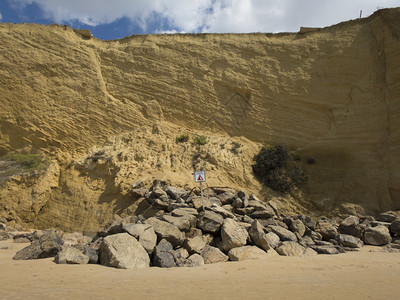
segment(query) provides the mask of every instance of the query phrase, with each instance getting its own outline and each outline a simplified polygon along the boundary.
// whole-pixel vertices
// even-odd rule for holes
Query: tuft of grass
[[[10,153],[0,158],[0,160],[4,161],[8,161],[12,162],[16,165],[20,165],[23,169],[28,170],[42,170],[48,167],[49,163],[49,162],[44,156],[37,154],[26,154],[14,153]]]
[[[194,143],[198,145],[204,145],[208,143],[208,141],[206,137],[204,136],[198,136],[194,138]]]
[[[189,135],[185,134],[182,134],[176,137],[176,143],[181,143],[190,141],[189,140]]]

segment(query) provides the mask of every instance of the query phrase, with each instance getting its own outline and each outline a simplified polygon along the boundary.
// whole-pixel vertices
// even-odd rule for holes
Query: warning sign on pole
[[[194,174],[194,178],[196,183],[199,182],[206,182],[206,175],[205,171],[195,171]]]

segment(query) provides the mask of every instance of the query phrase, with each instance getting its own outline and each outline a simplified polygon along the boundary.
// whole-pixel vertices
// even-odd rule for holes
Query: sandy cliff
[[[193,155],[201,151],[216,185],[232,185],[263,195],[262,188],[251,173],[251,159],[261,143],[287,145],[293,153],[299,154],[310,178],[304,189],[304,200],[323,210],[332,210],[345,203],[354,203],[369,211],[400,209],[400,8],[378,11],[369,18],[351,21],[308,33],[256,34],[139,35],[113,41],[103,41],[81,35],[68,27],[56,25],[46,26],[27,24],[0,24],[0,156],[12,151],[43,152],[54,159],[51,169],[39,183],[29,183],[32,179],[26,174],[0,184],[0,214],[16,221],[39,226],[63,226],[68,229],[94,227],[129,206],[128,186],[140,178],[162,177],[182,185],[190,185]],[[189,145],[184,149],[174,143],[176,135],[186,132],[207,135],[212,142],[202,150]],[[88,167],[85,158],[104,146],[108,160],[100,167],[101,161]],[[242,146],[240,154],[222,150],[238,140]],[[311,157],[317,162],[311,166],[304,162]],[[121,160],[117,154],[126,151],[126,157]],[[121,143],[128,135],[131,142]]]

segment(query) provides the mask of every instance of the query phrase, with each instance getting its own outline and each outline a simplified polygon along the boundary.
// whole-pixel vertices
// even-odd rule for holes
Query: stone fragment
[[[184,246],[187,251],[192,254],[195,253],[201,253],[201,251],[206,245],[206,244],[202,236],[196,236],[192,238],[187,238],[184,243]]]
[[[322,236],[323,240],[329,240],[335,238],[336,234],[337,234],[337,230],[333,224],[326,222],[322,222],[318,221],[317,224],[316,228],[316,232],[319,232]]]
[[[256,246],[244,246],[240,247],[232,248],[228,253],[229,259],[232,261],[254,260],[266,259],[273,256],[277,256],[278,255],[275,250],[271,249],[266,252]]]
[[[189,191],[188,191],[178,188],[171,186],[166,186],[164,189],[168,196],[175,200],[182,198],[186,199],[189,194]]]
[[[367,228],[364,233],[364,243],[370,245],[382,246],[387,244],[391,242],[392,239],[389,231],[387,227],[380,225],[379,226]]]
[[[261,210],[257,210],[250,214],[250,218],[251,217],[254,219],[259,219],[257,218],[264,219],[268,219],[273,217],[274,215],[275,217],[275,213],[272,208],[268,207],[265,208],[267,209]]]
[[[154,230],[151,225],[147,224],[135,224],[129,223],[131,224],[126,224],[123,228],[125,231],[137,239],[142,246],[144,247],[148,254],[152,253],[156,245],[157,241],[157,236]]]
[[[213,206],[217,206],[221,207],[222,206],[222,202],[218,199],[220,198],[215,197],[211,197],[209,198],[208,199],[208,200],[210,204],[211,208]]]
[[[184,216],[191,215],[197,216],[198,215],[198,211],[194,208],[178,208],[171,211],[171,213],[172,216],[180,217]]]
[[[388,211],[390,212],[385,212],[380,214],[377,218],[377,221],[383,222],[387,222],[390,223],[397,219],[397,214],[394,212]]]
[[[303,236],[299,241],[299,244],[306,248],[311,246],[314,245],[315,245],[315,243],[311,237],[307,236]]]
[[[204,265],[204,260],[202,256],[196,253],[190,256],[189,256],[184,265],[186,267],[195,267]]]
[[[270,230],[277,235],[278,235],[281,241],[293,241],[297,242],[297,238],[295,234],[292,232],[280,226],[269,226]]]
[[[209,246],[205,246],[201,251],[201,253],[200,253],[204,260],[204,263],[207,264],[222,262],[224,262],[228,261],[229,257],[222,252],[222,251],[215,247]]]
[[[268,251],[271,247],[268,242],[263,226],[257,221],[259,220],[255,220],[251,225],[251,226],[249,230],[249,234],[254,245],[255,245],[266,251]]]
[[[242,215],[249,215],[255,211],[255,208],[253,207],[247,207],[245,208],[238,208],[236,209],[236,213]]]
[[[61,252],[63,242],[59,236],[53,231],[46,231],[39,239],[34,241],[28,246],[24,248],[17,252],[13,259],[16,260],[23,260],[44,258],[51,257],[55,257],[60,250]]]
[[[224,221],[223,217],[216,213],[211,211],[206,211],[200,213],[197,220],[197,227],[201,228],[203,231],[212,233],[214,234],[218,232],[221,226]]]
[[[193,205],[193,207],[197,210],[201,210],[203,207],[203,200],[204,202],[204,207],[206,208],[210,208],[211,206],[211,202],[205,196],[203,199],[199,196],[194,196],[196,197],[189,197],[190,200]]]
[[[322,254],[333,255],[341,253],[339,251],[339,250],[332,245],[333,246],[315,245],[314,245],[310,247],[318,253],[318,254]]]
[[[298,233],[300,237],[304,236],[304,234],[306,229],[304,224],[301,220],[297,219],[294,219],[289,226],[290,230],[295,233]]]
[[[189,255],[188,251],[184,248],[180,248],[172,252],[175,262],[176,266],[179,267],[183,267],[186,261],[186,260],[189,256]]]
[[[62,250],[55,256],[55,263],[60,264],[88,264],[89,260],[89,257],[76,248],[68,245],[69,246],[64,246]]]
[[[285,256],[297,256],[299,257],[304,256],[308,256],[317,255],[317,252],[309,248],[311,250],[306,251],[307,248],[304,247],[298,243],[297,242],[289,241],[284,241],[276,248],[276,252],[280,255]]]
[[[221,228],[222,247],[224,251],[228,251],[233,248],[238,247],[240,247],[246,245],[247,240],[248,236],[248,232],[243,228],[237,224],[237,222],[232,219],[228,218],[226,219],[225,219],[223,224]]]
[[[0,221],[0,231],[5,231],[7,226],[5,223],[1,223]]]
[[[340,234],[337,237],[338,242],[344,247],[355,248],[359,248],[363,247],[363,243],[362,240],[356,237],[350,235]]]
[[[166,239],[168,241],[175,247],[182,245],[184,241],[185,237],[184,233],[179,230],[177,226],[171,224],[165,221],[160,220],[154,217],[151,217],[145,221],[146,224],[150,224],[153,228],[156,234],[157,234],[158,240]]]
[[[219,206],[212,205],[210,210],[220,215],[224,218],[231,218],[235,220],[237,219],[235,215],[231,212]]]
[[[153,254],[153,265],[156,266],[163,268],[170,268],[175,266],[175,261],[173,247],[166,239],[162,239],[156,247]]]
[[[303,215],[297,215],[296,218],[297,219],[301,220],[304,224],[307,227],[312,230],[315,230],[316,224],[316,223],[311,217]]]
[[[104,238],[100,246],[100,263],[103,265],[117,268],[122,269],[143,268],[147,268],[150,264],[150,260],[148,255],[146,251],[140,243],[133,237],[127,233],[119,233],[121,234],[110,235]]]
[[[228,204],[232,204],[233,201],[236,197],[236,193],[235,193],[232,191],[227,191],[222,193],[217,195],[217,196],[220,200],[222,204],[223,205]]]

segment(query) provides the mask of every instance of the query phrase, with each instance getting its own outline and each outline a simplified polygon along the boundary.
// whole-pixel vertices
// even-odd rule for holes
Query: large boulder
[[[275,250],[271,249],[266,252],[256,246],[244,246],[240,247],[232,248],[228,253],[229,259],[232,261],[254,260],[266,259],[273,256],[277,256],[278,255]]]
[[[276,248],[276,252],[281,255],[284,256],[300,256],[298,257],[305,256],[310,256],[317,255],[317,252],[310,248],[306,248],[299,244],[295,242],[291,241],[284,241]]]
[[[166,186],[164,189],[164,190],[171,199],[177,200],[181,198],[187,198],[188,194],[189,196],[189,191],[188,191],[178,188],[171,186]]]
[[[300,237],[304,236],[304,234],[306,230],[306,228],[303,222],[299,219],[295,219],[290,223],[289,227],[292,232],[297,233]]]
[[[238,247],[240,247],[246,245],[247,240],[248,236],[248,232],[235,221],[232,219],[228,218],[226,219],[225,219],[221,229],[222,248],[224,251],[228,251],[233,248]]]
[[[153,254],[153,265],[156,266],[163,268],[170,268],[175,266],[175,259],[174,255],[173,246],[166,239],[162,239],[156,247]]]
[[[268,251],[271,247],[268,241],[267,235],[264,231],[264,227],[260,224],[258,220],[254,220],[249,230],[249,234],[252,241],[255,245],[266,251]]]
[[[148,224],[138,224],[128,223],[130,224],[126,224],[123,228],[126,232],[137,239],[147,252],[148,254],[152,254],[157,242],[157,236],[152,226]]]
[[[13,259],[16,260],[24,260],[46,258],[51,257],[55,257],[60,250],[61,252],[62,248],[63,242],[56,232],[52,231],[45,231],[43,235],[37,240],[35,240],[28,246],[24,248],[17,252]]]
[[[193,214],[188,214],[184,216],[175,216],[164,214],[162,217],[164,220],[173,225],[177,226],[179,230],[183,231],[187,231],[196,224],[196,218]]]
[[[110,235],[104,238],[100,246],[100,263],[106,266],[115,267],[121,269],[146,268],[150,266],[150,260],[148,254],[141,244],[133,237],[127,233],[119,233],[121,234]]]
[[[153,228],[159,240],[165,239],[171,243],[173,247],[176,247],[182,245],[185,239],[185,237],[184,233],[180,231],[178,227],[169,223],[165,221],[160,220],[154,217],[151,217],[145,221],[146,224],[150,224]]]
[[[266,240],[271,247],[275,249],[278,245],[280,243],[280,239],[278,235],[272,232],[270,232],[266,234],[265,237]]]
[[[189,208],[184,207],[186,208],[178,208],[171,211],[171,215],[174,216],[179,216],[177,217],[191,215],[197,216],[198,215],[198,211],[196,209],[187,207]]]
[[[223,217],[220,215],[214,212],[210,211],[206,211],[199,214],[197,222],[197,226],[203,230],[203,231],[215,234],[219,231],[221,226],[224,221]]]
[[[68,246],[64,246],[62,250],[57,254],[54,261],[58,264],[88,264],[89,260],[89,257],[76,248],[74,247]]]
[[[391,242],[392,239],[389,230],[386,226],[380,225],[379,226],[367,228],[364,233],[364,243],[369,245],[373,245],[380,246],[385,245]]]
[[[327,241],[334,238],[337,234],[337,230],[335,226],[332,224],[328,222],[322,221],[318,221],[317,224],[316,228],[316,232],[319,232],[322,236],[323,240],[325,240]]]
[[[354,236],[358,238],[362,238],[363,230],[360,224],[359,218],[355,216],[349,216],[341,222],[338,228],[338,232],[342,234],[344,234]]]
[[[339,254],[340,252],[337,248],[332,245],[312,245],[311,248],[317,252],[319,254],[323,254],[332,255]]]
[[[354,248],[359,248],[363,247],[363,243],[362,240],[356,237],[350,235],[340,234],[337,237],[338,242],[343,246],[345,247]]]
[[[292,232],[280,226],[269,226],[268,228],[274,233],[279,236],[280,240],[283,241],[297,241],[297,239],[296,235]]]
[[[184,248],[179,248],[172,252],[175,262],[176,266],[179,267],[183,267],[186,261],[186,260],[189,256],[189,252]]]
[[[206,243],[203,237],[204,236],[196,236],[192,238],[187,238],[184,243],[184,246],[187,251],[192,254],[193,253],[201,253],[201,251],[206,245]]]
[[[390,227],[390,231],[394,234],[397,235],[400,235],[400,220],[395,220],[391,223]]]
[[[222,251],[215,247],[209,246],[205,246],[201,251],[201,253],[200,253],[204,260],[204,263],[207,264],[222,262],[224,262],[228,261],[229,257],[222,252]]]

